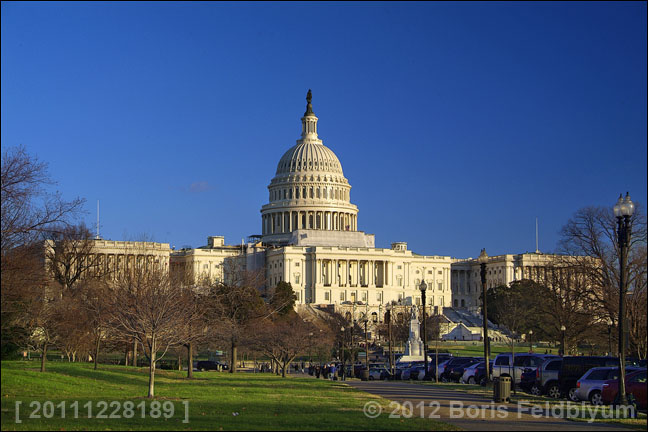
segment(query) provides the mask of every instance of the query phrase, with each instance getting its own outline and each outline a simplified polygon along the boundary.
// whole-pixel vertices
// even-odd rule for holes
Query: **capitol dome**
[[[343,175],[342,168],[338,158],[329,148],[320,143],[308,142],[303,142],[292,147],[283,155],[278,164],[276,172],[277,175],[309,171],[326,172]]]
[[[350,184],[344,176],[341,164],[335,153],[323,144],[317,133],[317,118],[312,109],[312,97],[310,89],[307,96],[307,107],[302,120],[302,133],[295,146],[286,151],[279,161],[275,175],[268,186],[270,202],[262,207],[262,230],[264,241],[271,243],[285,243],[292,233],[297,230],[350,231],[357,231],[357,207],[350,202]]]

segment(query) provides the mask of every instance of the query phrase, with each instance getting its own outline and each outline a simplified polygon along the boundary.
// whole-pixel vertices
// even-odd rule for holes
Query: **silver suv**
[[[556,399],[560,397],[559,375],[562,363],[562,358],[549,358],[537,369],[535,386],[531,388],[531,393],[536,395],[543,394],[547,394],[548,396]]]
[[[575,394],[575,398],[581,401],[585,401],[589,400],[593,405],[602,405],[603,401],[601,395],[602,388],[605,381],[618,379],[619,372],[619,368],[613,367],[594,367],[589,370],[577,381]],[[628,367],[626,370],[626,375],[640,369],[636,367]]]
[[[540,354],[520,353],[516,353],[514,361],[511,353],[503,353],[497,355],[493,363],[492,374],[493,379],[502,376],[507,376],[512,378],[515,383],[519,383],[522,374],[526,369],[530,368],[534,369],[540,366],[545,360],[549,356]]]

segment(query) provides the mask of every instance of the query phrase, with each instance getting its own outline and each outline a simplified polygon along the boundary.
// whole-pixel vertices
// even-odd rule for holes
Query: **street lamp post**
[[[531,353],[533,352],[532,341],[531,339],[533,334],[533,330],[532,329],[528,331],[529,345],[529,352]]]
[[[611,335],[613,323],[611,319],[609,317],[607,322],[608,330],[608,355],[611,355],[612,353]]]
[[[342,340],[342,355],[341,359],[342,365],[342,379],[344,382],[346,374],[345,361],[345,328],[341,326]]]
[[[350,375],[353,379],[355,376],[355,370],[354,339],[354,329],[357,322],[354,317],[352,324],[351,323],[350,342],[350,350],[351,364],[352,362],[351,368]],[[354,305],[354,313],[355,311],[355,303]]]
[[[483,327],[484,357],[486,372],[486,382],[490,382],[489,353],[488,324],[487,311],[487,295],[486,272],[486,266],[488,259],[488,255],[484,249],[482,249],[478,259],[480,266],[480,272],[482,287],[482,305]]]
[[[438,356],[439,352],[439,347],[438,345],[441,331],[440,330],[439,315],[435,313],[435,366],[434,364],[435,369],[434,373],[436,384],[440,383],[439,382],[438,375],[439,360]]]
[[[563,324],[560,328],[561,332],[561,356],[565,356],[566,352],[566,340],[565,336],[566,328]]]
[[[385,321],[387,322],[388,328],[389,350],[390,377],[393,379],[394,371],[393,350],[392,345],[393,344],[392,339],[392,304],[388,303],[386,306],[387,311],[385,315]]]
[[[426,320],[426,293],[427,285],[424,278],[425,274],[424,272],[419,288],[421,292],[422,300],[422,306],[423,314],[422,312],[423,328],[423,344],[425,372],[425,377],[427,377],[429,373],[428,366],[427,343]]]
[[[620,364],[618,383],[619,390],[618,395],[620,405],[626,405],[627,401],[625,385],[625,361],[624,308],[627,278],[626,275],[626,264],[631,235],[631,218],[634,212],[634,204],[627,193],[624,199],[621,194],[613,210],[618,223],[617,239],[619,250],[619,264],[620,268],[619,279],[619,295],[618,330],[619,334],[618,349],[618,353]]]
[[[365,333],[365,369],[363,372],[363,379],[369,380],[369,362],[368,341],[368,332],[367,327],[369,319],[365,314],[365,316],[363,320]]]

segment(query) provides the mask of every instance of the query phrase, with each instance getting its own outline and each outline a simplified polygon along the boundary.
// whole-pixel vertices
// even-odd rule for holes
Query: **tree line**
[[[518,337],[526,335],[533,329],[532,340],[561,341],[563,336],[561,328],[565,328],[566,353],[584,350],[604,347],[611,354],[617,353],[618,334],[617,330],[620,286],[619,281],[619,246],[615,231],[617,223],[610,207],[587,207],[577,211],[561,230],[561,239],[558,250],[559,254],[541,272],[541,280],[522,280],[487,290],[488,316],[490,320],[507,328]],[[632,234],[626,271],[627,286],[625,300],[625,331],[628,349],[626,354],[642,359],[646,358],[648,349],[647,336],[647,281],[646,277],[647,263],[646,217],[639,206],[632,217]]]
[[[246,271],[235,259],[227,263],[229,277],[223,281],[204,280],[189,284],[153,257],[147,259],[145,251],[132,251],[146,257],[112,271],[99,262],[92,234],[86,226],[75,222],[82,210],[83,199],[64,200],[60,195],[48,193],[47,186],[53,183],[48,175],[46,165],[27,154],[24,148],[4,150],[2,161],[2,357],[26,346],[41,353],[41,371],[46,371],[47,351],[53,348],[60,350],[70,361],[93,358],[95,369],[102,350],[124,353],[126,364],[136,365],[138,355],[144,356],[149,368],[149,397],[155,397],[155,367],[165,356],[186,354],[188,378],[193,377],[193,357],[199,348],[223,349],[229,353],[230,373],[236,372],[240,347],[272,359],[276,371],[285,376],[287,367],[295,357],[308,351],[332,354],[333,339],[328,327],[303,320],[294,310],[295,298],[291,285],[283,282],[271,289],[266,289],[263,272]]]

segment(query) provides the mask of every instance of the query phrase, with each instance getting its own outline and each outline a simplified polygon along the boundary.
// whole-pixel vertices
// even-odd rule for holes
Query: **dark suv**
[[[573,401],[578,402],[576,396],[577,382],[586,372],[595,367],[619,367],[619,359],[614,357],[584,356],[565,356],[563,360],[560,371],[557,384],[559,387],[561,396],[566,397]]]

